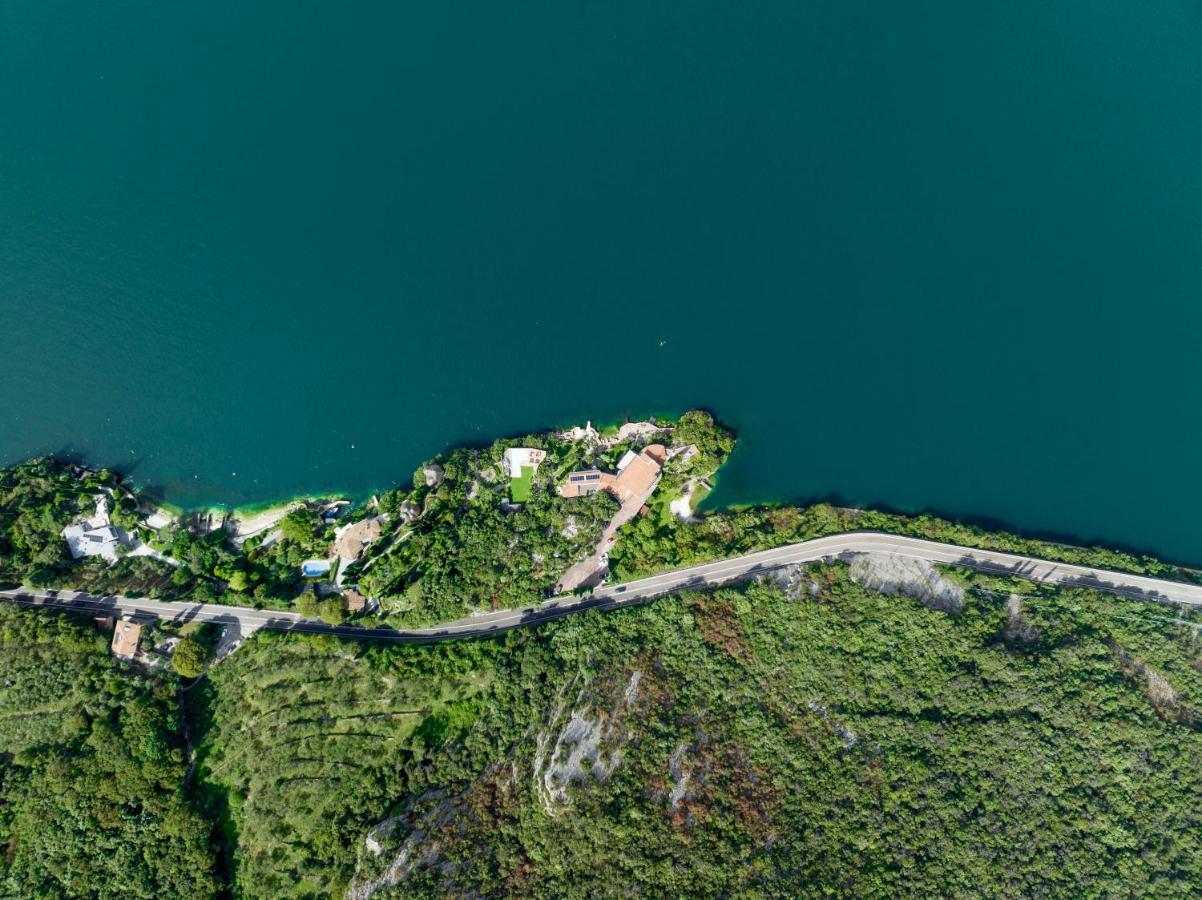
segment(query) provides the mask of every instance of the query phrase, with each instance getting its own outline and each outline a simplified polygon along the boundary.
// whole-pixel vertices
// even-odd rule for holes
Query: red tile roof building
[[[142,629],[142,625],[127,617],[123,617],[115,626],[111,647],[113,654],[121,658],[128,659],[134,658],[138,651]]]
[[[645,448],[636,456],[628,461],[624,459],[625,466],[615,475],[594,469],[571,472],[566,482],[558,488],[561,495],[568,498],[588,495],[603,490],[611,494],[622,504],[634,497],[646,495],[653,489],[659,477],[663,462],[667,457],[666,449],[661,444],[653,444]]]

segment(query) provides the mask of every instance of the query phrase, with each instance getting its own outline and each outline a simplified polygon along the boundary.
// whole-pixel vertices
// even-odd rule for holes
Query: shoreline
[[[1070,548],[1107,550],[1192,571],[1202,571],[1202,558],[1190,560],[1159,552],[1156,548],[1098,536],[1091,537],[1053,530],[1031,529],[985,513],[966,513],[927,506],[904,508],[878,501],[854,502],[839,490],[802,496],[778,497],[723,503],[723,471],[730,466],[730,460],[708,479],[713,489],[705,494],[702,516],[760,509],[806,508],[821,504],[843,509],[915,520],[930,518],[975,530]],[[319,489],[237,503],[201,503],[184,505],[159,496],[153,487],[142,486],[134,473],[69,454],[46,453],[7,463],[2,468],[9,468],[42,458],[114,473],[122,485],[170,516],[204,515],[245,521],[300,504],[312,505],[335,500],[348,500],[354,510],[360,508],[371,499],[405,484],[405,480],[397,479],[354,490]],[[481,449],[497,442],[517,441],[524,438],[552,436],[582,425],[579,421],[574,424],[557,424],[538,431],[510,432],[490,440],[479,439],[447,444],[434,454],[414,464],[414,471],[427,461],[435,460],[460,447]],[[681,413],[652,413],[641,419],[629,418],[604,422],[589,420],[593,428],[606,437],[626,423],[647,421],[669,424],[677,422]],[[731,459],[739,455],[738,431],[724,424],[737,440]]]
[[[843,500],[721,504],[726,478],[720,473],[738,451],[734,433],[704,410],[690,410],[675,418],[659,417],[617,428],[574,427],[500,439],[477,449],[456,447],[423,461],[410,481],[378,495],[380,505],[374,518],[368,494],[341,492],[186,511],[182,528],[159,533],[185,567],[173,573],[144,569],[109,572],[84,565],[41,565],[36,557],[22,558],[22,576],[33,586],[137,590],[157,596],[198,596],[202,601],[254,606],[314,602],[306,581],[295,573],[300,558],[331,559],[340,533],[330,525],[339,517],[377,530],[337,555],[356,570],[355,595],[378,605],[378,613],[406,626],[428,621],[434,612],[511,607],[531,595],[576,590],[580,566],[587,565],[586,579],[630,581],[668,569],[747,554],[843,532],[868,531],[979,548],[1202,585],[1202,570],[1102,543],[1029,536],[1015,529],[982,526],[965,517],[906,514]],[[658,463],[655,480],[619,499],[621,519],[605,505],[564,506],[566,477],[573,466],[621,472],[637,447],[647,452],[661,441],[676,448]],[[94,491],[96,481],[126,493],[125,516],[155,508],[153,498],[139,494],[136,484],[109,470],[84,470],[43,457],[31,462],[34,504],[54,505],[53,477],[67,477]],[[506,481],[495,478],[507,451],[522,443],[544,449],[556,463],[540,480],[541,491],[528,503],[510,504]],[[504,571],[509,576],[500,587],[470,569],[447,576],[433,561],[470,546],[487,550],[482,572]],[[703,508],[685,516],[670,503],[698,479],[719,494],[715,504],[707,491]],[[515,552],[524,534],[545,534],[557,562],[546,565],[548,544],[533,544]],[[658,502],[644,509],[626,506],[634,499],[645,505],[658,484]],[[329,515],[330,500],[351,504],[338,515]],[[399,557],[391,554],[399,539],[413,538]],[[228,544],[207,537],[218,529],[228,536]],[[367,521],[391,522],[385,534]],[[497,502],[505,516],[484,510]],[[284,519],[299,508],[309,515]],[[364,551],[379,538],[386,538],[372,551]],[[591,530],[577,542],[580,526]]]

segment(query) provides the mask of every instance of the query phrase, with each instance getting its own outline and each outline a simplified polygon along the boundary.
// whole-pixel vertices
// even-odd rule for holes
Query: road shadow
[[[991,574],[1018,578],[1038,583],[1051,584],[1064,587],[1088,589],[1133,599],[1164,604],[1184,605],[1160,591],[1140,588],[1110,580],[1101,574],[1067,575],[1057,578],[1054,582],[1035,576],[1040,567],[1054,562],[1023,560],[1010,564],[978,559],[966,554],[951,565]]]

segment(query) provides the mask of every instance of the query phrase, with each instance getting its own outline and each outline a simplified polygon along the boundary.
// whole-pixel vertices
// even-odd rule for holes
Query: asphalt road
[[[1202,586],[906,537],[866,532],[854,532],[831,536],[729,559],[691,566],[623,584],[598,587],[590,597],[563,596],[523,608],[490,612],[431,627],[406,631],[345,625],[333,626],[289,612],[111,596],[100,597],[72,591],[0,591],[0,598],[25,606],[67,609],[94,614],[140,615],[168,620],[238,624],[245,635],[261,629],[329,634],[353,638],[418,643],[482,636],[553,620],[592,609],[608,610],[636,604],[683,589],[707,587],[751,577],[787,566],[823,560],[846,559],[862,553],[882,553],[952,565],[1049,584],[1085,587],[1143,601],[1202,606]]]

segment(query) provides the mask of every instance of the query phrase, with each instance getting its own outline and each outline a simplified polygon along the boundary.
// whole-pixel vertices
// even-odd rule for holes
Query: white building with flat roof
[[[546,456],[546,451],[533,448],[509,448],[504,451],[503,458],[503,464],[506,475],[511,478],[521,477],[523,468],[528,467],[536,470]]]
[[[118,529],[111,525],[94,526],[88,523],[75,523],[66,527],[61,534],[67,542],[72,558],[78,559],[88,556],[100,556],[111,562],[117,561],[117,547],[122,541],[122,536]]]
[[[109,515],[107,497],[101,493],[96,499],[95,511],[91,517],[67,526],[60,534],[67,541],[72,557],[78,559],[88,556],[100,556],[111,563],[117,561],[117,547],[126,540],[124,532],[112,525]]]

